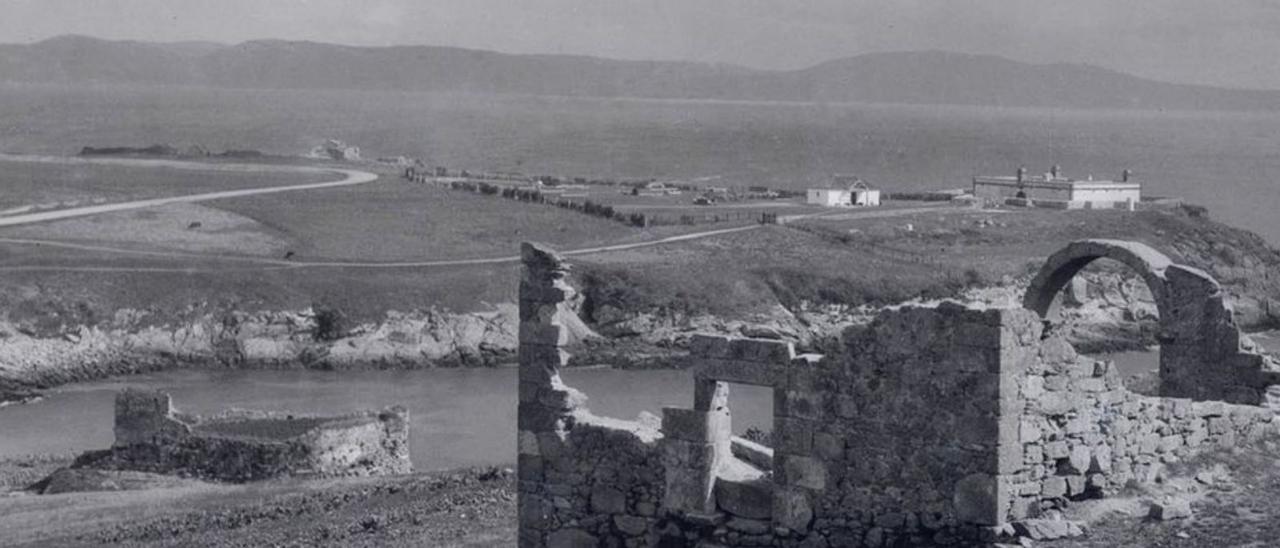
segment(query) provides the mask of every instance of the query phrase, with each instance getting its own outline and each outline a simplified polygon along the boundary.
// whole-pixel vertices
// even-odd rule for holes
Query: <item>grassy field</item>
[[[110,202],[266,186],[278,186],[317,181],[317,175],[280,172],[241,173],[225,171],[200,171],[159,167],[142,167],[93,164],[54,164],[0,160],[0,210],[30,205],[51,207],[61,203],[75,202],[79,205],[88,205],[96,200]]]
[[[417,261],[512,256],[522,241],[536,240],[560,247],[581,247],[641,240],[655,235],[622,224],[548,206],[524,204],[495,197],[448,190],[431,185],[412,183],[390,176],[372,186],[330,189],[303,193],[269,195],[215,202],[213,206],[254,220],[266,228],[284,234],[295,244],[296,258],[354,261]]]

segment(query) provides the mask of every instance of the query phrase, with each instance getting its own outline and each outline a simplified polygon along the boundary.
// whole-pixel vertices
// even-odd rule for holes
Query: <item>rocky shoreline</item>
[[[380,320],[343,329],[335,336],[318,336],[319,313],[314,310],[219,314],[207,314],[179,324],[142,326],[140,321],[119,321],[109,327],[81,327],[56,337],[29,334],[11,324],[0,323],[0,405],[24,402],[39,397],[39,390],[69,383],[166,369],[199,368],[356,370],[367,369],[414,369],[440,367],[492,367],[514,362],[517,339],[518,314],[514,304],[500,304],[485,312],[455,313],[439,311],[389,312]],[[596,310],[593,328],[597,334],[575,353],[575,364],[639,369],[683,367],[680,355],[694,333],[704,333],[792,340],[801,348],[818,351],[836,342],[847,327],[868,322],[882,307],[825,306],[779,307],[738,319],[650,312],[625,313]],[[1071,341],[1084,351],[1094,353],[1144,349],[1154,343],[1156,309],[1140,279],[1104,272],[1083,276],[1086,281],[1066,292],[1066,323]],[[960,299],[971,304],[996,307],[1018,306],[1022,287],[1018,280],[998,286],[967,291]],[[123,310],[116,317],[133,318],[139,315]]]

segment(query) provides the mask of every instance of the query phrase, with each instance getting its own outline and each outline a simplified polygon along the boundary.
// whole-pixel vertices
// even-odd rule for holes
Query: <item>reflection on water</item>
[[[0,457],[37,453],[66,453],[108,447],[112,441],[113,393],[129,386],[164,389],[173,395],[176,407],[200,415],[234,407],[254,409],[333,414],[398,404],[411,410],[411,450],[416,468],[426,470],[472,465],[512,463],[515,459],[516,397],[516,370],[508,369],[445,369],[405,371],[322,372],[314,371],[175,371],[72,385],[50,392],[43,401],[0,409]],[[609,369],[569,369],[562,374],[566,382],[589,395],[588,405],[595,414],[630,419],[645,410],[660,416],[663,406],[689,407],[692,402],[692,376],[686,371],[620,371]],[[737,432],[753,425],[769,428],[772,414],[771,393],[765,389],[734,386],[731,398]]]

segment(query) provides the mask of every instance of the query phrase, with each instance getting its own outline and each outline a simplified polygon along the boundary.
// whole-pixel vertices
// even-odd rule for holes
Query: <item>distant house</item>
[[[683,193],[680,189],[655,180],[654,182],[645,183],[644,190],[639,192],[638,195],[649,196],[655,196],[678,195]]]
[[[973,194],[975,198],[988,202],[1009,202],[1065,209],[1126,207],[1141,201],[1141,184],[1130,180],[1131,172],[1125,170],[1119,181],[1094,178],[1090,176],[1084,180],[1076,180],[1065,177],[1058,166],[1042,175],[1034,176],[1027,174],[1025,169],[1020,168],[1015,176],[981,176],[973,178]]]
[[[828,207],[873,206],[879,206],[881,202],[881,193],[879,189],[875,189],[859,178],[845,175],[837,175],[829,188],[816,188],[808,189],[806,193],[806,203]]]
[[[316,158],[322,158],[343,161],[357,161],[361,159],[360,147],[350,146],[339,140],[331,139],[322,144],[312,149],[309,156]]]

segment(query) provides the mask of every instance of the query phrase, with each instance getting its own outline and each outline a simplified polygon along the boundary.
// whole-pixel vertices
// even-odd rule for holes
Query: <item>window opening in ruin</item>
[[[771,519],[774,484],[773,436],[774,428],[774,388],[722,382],[728,389],[727,407],[730,413],[732,434],[729,445],[729,452],[721,462],[716,474],[715,496],[718,510],[732,516],[749,519],[766,520]]]

